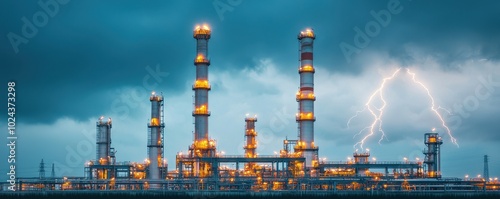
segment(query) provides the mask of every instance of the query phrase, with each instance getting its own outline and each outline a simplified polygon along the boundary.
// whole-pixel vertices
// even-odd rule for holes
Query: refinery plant
[[[152,92],[149,98],[151,105],[151,117],[147,126],[147,153],[145,162],[116,161],[115,150],[111,144],[113,122],[110,118],[100,117],[96,123],[96,153],[95,160],[88,160],[84,166],[84,177],[46,177],[43,164],[43,174],[35,178],[17,178],[16,191],[36,191],[49,190],[66,191],[71,190],[92,191],[115,190],[156,190],[167,191],[248,192],[320,192],[331,193],[354,192],[382,193],[391,192],[499,192],[500,184],[497,179],[491,180],[487,178],[446,178],[441,176],[441,146],[444,142],[437,132],[422,132],[424,160],[382,161],[370,158],[370,150],[357,151],[346,161],[327,161],[318,158],[319,149],[314,140],[315,104],[314,81],[313,46],[316,35],[312,29],[306,29],[298,34],[299,49],[300,53],[298,71],[300,78],[299,89],[295,95],[298,106],[296,117],[298,128],[298,135],[296,139],[284,139],[282,143],[283,147],[277,155],[260,155],[256,153],[258,147],[256,139],[259,133],[256,129],[258,119],[255,115],[244,117],[245,129],[242,133],[245,139],[244,154],[228,155],[218,152],[216,140],[210,137],[208,125],[210,116],[209,95],[211,88],[208,76],[209,62],[208,45],[212,30],[206,25],[201,25],[194,28],[193,36],[196,41],[196,53],[194,60],[196,75],[192,88],[194,92],[194,105],[192,113],[194,120],[194,137],[186,153],[177,153],[174,165],[168,165],[164,157],[165,138],[164,127],[164,99],[161,93]]]

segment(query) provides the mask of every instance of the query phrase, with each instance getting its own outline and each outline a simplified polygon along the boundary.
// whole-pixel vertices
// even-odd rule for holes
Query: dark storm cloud
[[[38,28],[38,33],[25,44],[19,45],[19,53],[15,53],[8,39],[2,39],[2,63],[5,67],[2,76],[2,81],[13,80],[18,82],[18,103],[25,104],[17,110],[25,122],[50,122],[61,116],[68,116],[82,120],[110,111],[113,100],[120,97],[119,88],[124,87],[145,87],[143,81],[148,75],[147,85],[158,83],[157,88],[171,93],[182,92],[187,72],[193,69],[191,62],[193,54],[191,38],[179,36],[191,34],[191,23],[182,24],[175,19],[175,8],[184,6],[165,2],[163,6],[144,5],[134,2],[72,1],[65,5],[60,5],[58,14],[49,20],[46,26]],[[22,36],[21,28],[24,23],[20,20],[24,15],[29,18],[42,9],[34,3],[19,2],[6,6],[2,6],[4,15],[9,15],[2,18],[5,22],[1,34],[6,36],[9,31]],[[160,66],[158,71],[156,65]]]
[[[478,57],[490,59],[498,59],[500,50],[497,44],[500,43],[500,26],[494,24],[500,20],[500,15],[497,14],[497,9],[500,5],[499,1],[484,1],[473,3],[466,1],[439,1],[430,3],[427,1],[400,1],[403,9],[398,15],[392,15],[392,19],[387,26],[381,30],[379,35],[371,39],[372,41],[366,50],[385,51],[389,52],[392,57],[402,60],[405,63],[411,64],[413,60],[405,46],[409,44],[422,49],[429,56],[436,56],[439,60],[443,67],[456,67],[457,64],[467,59]],[[368,18],[366,22],[356,24],[360,27],[373,18]],[[378,11],[375,7],[373,10]]]
[[[370,51],[387,51],[393,57],[411,65],[413,59],[404,44],[414,45],[433,55],[437,55],[445,67],[468,57],[477,56],[494,59],[498,58],[500,27],[496,24],[500,19],[496,9],[500,3],[496,1],[468,2],[444,1],[401,1],[402,12],[392,16],[390,23],[379,32],[359,54],[352,54],[353,62],[348,63],[338,44],[342,42],[353,44],[355,34],[354,27],[364,28],[367,23],[374,20],[370,12],[387,9],[389,1],[297,1],[293,3],[286,1],[268,1],[264,2],[244,1],[238,5],[232,6],[232,10],[223,12],[223,21],[211,1],[151,1],[147,3],[134,1],[71,1],[65,5],[61,5],[56,16],[50,18],[48,24],[38,29],[38,33],[25,44],[19,45],[19,52],[15,53],[6,35],[10,32],[21,34],[23,15],[31,20],[32,16],[42,9],[34,2],[2,1],[1,12],[1,60],[3,67],[1,77],[3,81],[14,80],[19,82],[18,101],[24,105],[18,110],[27,122],[51,122],[63,115],[81,120],[112,111],[112,102],[120,97],[122,87],[143,87],[143,78],[150,74],[146,67],[154,68],[158,64],[169,75],[158,82],[158,89],[172,95],[186,91],[186,82],[192,81],[194,68],[192,62],[194,51],[194,41],[191,36],[194,23],[209,22],[214,32],[210,44],[210,54],[215,71],[237,71],[256,62],[255,58],[269,57],[281,64],[283,73],[293,74],[297,71],[287,69],[297,67],[297,33],[305,27],[313,27],[317,35],[315,47],[315,63],[335,72],[359,74],[366,66],[359,57]],[[472,55],[459,49],[464,45],[480,51]]]

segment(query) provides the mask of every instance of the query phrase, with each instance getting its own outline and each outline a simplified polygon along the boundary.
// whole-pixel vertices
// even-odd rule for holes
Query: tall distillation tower
[[[427,147],[424,151],[425,158],[424,162],[426,165],[427,173],[427,177],[432,178],[439,178],[441,177],[440,158],[440,147],[443,143],[442,139],[441,138],[438,133],[426,133],[424,136],[424,140],[425,144]]]
[[[208,119],[210,115],[208,100],[208,92],[211,88],[208,79],[208,66],[210,65],[210,61],[208,58],[208,42],[211,36],[211,31],[208,25],[196,26],[192,36],[196,39],[196,57],[194,60],[194,64],[196,67],[196,79],[193,86],[194,94],[194,110],[192,114],[194,118],[194,142],[190,149],[190,155],[193,157],[212,157],[216,155],[216,145],[215,140],[211,140],[209,137],[208,128]],[[211,164],[197,161],[193,164],[193,175],[201,177],[209,175],[210,165]]]
[[[300,47],[300,65],[298,71],[300,75],[300,88],[296,95],[296,99],[299,105],[296,120],[298,124],[298,134],[299,139],[297,144],[295,146],[295,152],[303,155],[306,159],[306,168],[310,169],[318,166],[318,148],[314,143],[314,124],[315,120],[314,111],[314,103],[315,99],[314,90],[314,74],[315,70],[313,64],[313,42],[316,37],[312,29],[307,29],[301,32],[298,36]]]
[[[111,157],[112,153],[111,148],[111,135],[112,121],[109,117],[107,121],[102,120],[105,118],[102,115],[96,123],[96,160],[99,165],[109,165],[111,161]],[[111,174],[108,170],[103,168],[97,170],[97,179],[106,179],[111,178]]]
[[[151,119],[148,125],[148,141],[147,145],[148,149],[148,158],[146,163],[148,164],[148,169],[147,178],[153,180],[158,180],[163,178],[164,169],[166,165],[164,161],[164,124],[163,107],[164,107],[162,95],[158,95],[153,91],[150,97],[151,107]]]
[[[252,117],[248,116],[245,119],[246,124],[245,127],[245,139],[246,143],[244,147],[243,147],[245,151],[245,157],[248,158],[256,158],[256,151],[257,143],[256,139],[257,133],[255,129],[255,123],[257,122],[257,118],[256,116]],[[256,164],[252,162],[245,164],[245,170],[248,171],[253,171],[255,165]]]

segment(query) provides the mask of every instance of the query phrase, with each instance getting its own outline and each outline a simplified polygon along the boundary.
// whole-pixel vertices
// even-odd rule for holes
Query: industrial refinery
[[[314,42],[316,35],[312,29],[305,29],[298,34],[300,64],[297,69],[300,80],[295,98],[298,104],[298,111],[295,116],[298,130],[297,139],[285,139],[276,145],[284,146],[278,154],[268,155],[257,154],[258,117],[249,115],[236,122],[245,123],[245,129],[241,133],[245,138],[244,154],[228,155],[218,152],[217,141],[210,137],[209,126],[210,111],[209,100],[210,85],[208,71],[211,64],[208,51],[212,31],[208,25],[195,26],[193,37],[196,41],[196,52],[194,59],[196,74],[192,88],[194,92],[194,103],[192,114],[194,121],[193,139],[185,153],[178,152],[174,163],[168,164],[164,156],[165,140],[169,137],[165,135],[164,106],[164,97],[162,93],[152,92],[149,98],[151,110],[150,118],[145,131],[147,152],[144,162],[119,161],[115,155],[116,151],[111,142],[113,135],[112,131],[113,123],[112,118],[100,117],[96,122],[95,159],[87,161],[84,166],[84,177],[47,177],[43,174],[35,178],[17,178],[16,191],[42,191],[46,190],[63,191],[73,190],[88,191],[121,190],[125,191],[136,190],[156,190],[176,192],[204,191],[211,192],[229,192],[233,191],[248,192],[318,192],[331,193],[354,192],[381,193],[392,192],[500,192],[500,184],[498,179],[479,178],[444,178],[441,173],[441,146],[444,141],[437,132],[421,132],[424,160],[382,161],[371,158],[369,150],[356,150],[347,161],[327,161],[319,158],[320,146],[315,144],[315,133],[314,126],[316,118],[314,105],[316,98],[314,90]]]

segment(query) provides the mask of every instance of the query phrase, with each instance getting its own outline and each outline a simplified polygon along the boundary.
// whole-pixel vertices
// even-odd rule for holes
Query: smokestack
[[[111,132],[112,124],[111,118],[108,118],[108,121],[103,121],[104,117],[102,115],[96,123],[97,132],[96,135],[96,161],[97,161],[99,165],[108,165],[110,161],[111,136]]]
[[[194,95],[194,109],[193,113],[195,129],[194,130],[194,141],[192,146],[190,146],[190,155],[193,157],[214,157],[216,154],[216,145],[215,141],[209,138],[208,125],[208,118],[210,115],[208,100],[208,92],[211,88],[208,79],[208,66],[210,65],[210,61],[208,58],[208,41],[211,36],[211,31],[207,24],[199,26],[197,26],[193,32],[193,36],[196,40],[197,47],[196,50],[196,56],[194,60],[194,64],[196,67],[196,79],[193,85]],[[210,175],[211,164],[207,162],[202,162],[196,161],[193,166],[193,176],[204,177]]]
[[[314,111],[314,103],[315,99],[314,90],[314,74],[315,70],[313,64],[313,42],[316,37],[312,29],[307,29],[298,35],[298,38],[300,46],[300,65],[299,69],[300,79],[300,88],[296,95],[296,99],[299,105],[298,112],[296,116],[296,121],[298,122],[299,136],[298,134],[299,140],[295,148],[295,153],[301,153],[306,160],[306,168],[317,167],[318,165],[318,147],[315,146],[314,141],[314,124],[315,120]]]
[[[211,30],[207,25],[197,26],[194,31],[193,36],[196,40],[197,44],[196,53],[196,57],[193,64],[196,66],[196,79],[193,86],[194,94],[194,107],[193,116],[195,120],[194,139],[194,149],[195,155],[205,157],[210,156],[214,156],[215,148],[215,144],[209,140],[208,125],[208,118],[210,115],[208,100],[208,92],[211,88],[208,79],[208,67],[210,64],[208,57],[208,41],[211,36]]]
[[[153,91],[150,97],[151,105],[151,119],[148,125],[148,145],[147,143],[148,151],[148,173],[147,175],[148,179],[157,180],[162,178],[160,168],[164,166],[163,163],[164,139],[164,135],[163,106],[163,96],[158,95]]]

